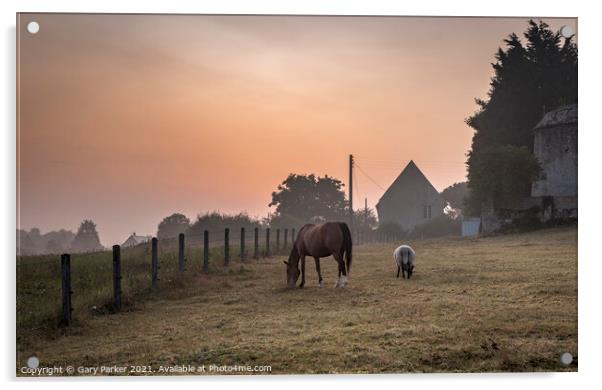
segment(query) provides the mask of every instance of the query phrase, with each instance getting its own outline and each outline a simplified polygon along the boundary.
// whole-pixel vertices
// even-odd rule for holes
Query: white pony
[[[393,256],[395,263],[397,266],[397,278],[399,278],[400,270],[404,279],[405,279],[406,273],[409,280],[413,272],[414,266],[414,260],[416,255],[414,250],[408,245],[401,245],[394,251]]]

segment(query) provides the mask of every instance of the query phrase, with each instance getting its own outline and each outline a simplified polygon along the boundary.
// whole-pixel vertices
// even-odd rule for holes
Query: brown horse
[[[320,269],[320,257],[325,257],[333,255],[339,266],[339,272],[335,287],[345,287],[347,283],[347,274],[350,268],[352,260],[352,241],[350,231],[346,223],[340,222],[328,222],[320,224],[306,224],[300,229],[290,254],[289,260],[284,262],[287,266],[287,285],[291,288],[295,286],[300,274],[302,275],[302,280],[299,287],[303,287],[305,283],[305,256],[310,256],[314,257],[317,271],[319,278],[319,286],[323,287],[323,281]],[[301,260],[301,273],[299,270],[299,260]],[[346,257],[346,263],[345,265],[344,256]]]

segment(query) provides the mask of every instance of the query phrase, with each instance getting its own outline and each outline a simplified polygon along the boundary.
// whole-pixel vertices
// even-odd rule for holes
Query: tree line
[[[328,176],[321,177],[313,174],[296,174],[290,173],[271,195],[271,202],[267,205],[275,210],[262,218],[252,217],[245,213],[232,215],[221,213],[216,211],[198,215],[195,221],[191,221],[188,217],[181,213],[174,213],[164,218],[158,225],[157,235],[158,239],[169,239],[177,237],[180,232],[192,237],[201,237],[204,230],[215,231],[220,231],[226,228],[239,228],[244,227],[246,231],[252,231],[255,227],[262,228],[269,227],[275,229],[298,228],[307,223],[326,221],[348,221],[349,211],[349,203],[345,196],[344,185],[341,180]],[[363,229],[374,229],[377,224],[377,219],[373,209],[369,208],[354,211],[354,226]]]
[[[249,231],[256,227],[278,229],[300,227],[307,223],[317,223],[325,221],[340,221],[349,222],[349,203],[345,196],[344,185],[341,180],[327,175],[322,177],[311,174],[290,174],[272,194],[272,201],[267,205],[276,209],[265,218],[253,218],[244,213],[232,215],[215,212],[199,215],[193,223],[183,213],[175,213],[163,219],[158,227],[157,238],[162,239],[172,239],[183,233],[193,238],[202,236],[204,230],[221,231],[226,228],[244,228]],[[353,211],[353,227],[361,232],[384,236],[392,238],[413,237],[433,237],[460,233],[460,218],[468,192],[467,182],[454,183],[440,193],[448,205],[446,212],[441,216],[411,231],[405,231],[396,223],[379,224],[374,208],[361,208]]]
[[[345,196],[344,185],[341,180],[328,176],[321,177],[314,175],[290,174],[271,195],[271,201],[268,205],[276,209],[263,218],[256,218],[244,213],[240,213],[232,215],[215,211],[199,214],[193,222],[183,213],[174,213],[162,219],[157,226],[156,237],[161,240],[175,239],[181,232],[193,240],[202,238],[204,230],[221,233],[225,228],[238,229],[243,228],[250,233],[255,228],[264,229],[268,227],[275,229],[298,228],[305,224],[326,221],[349,221],[349,203]],[[19,255],[31,255],[90,252],[104,249],[100,242],[96,224],[91,220],[83,220],[76,233],[63,229],[42,234],[38,228],[33,228],[29,231],[17,229],[17,250]],[[361,208],[353,212],[353,226],[361,231],[372,232],[378,229],[384,234],[397,236],[401,228],[387,225],[379,226],[375,211],[371,208]],[[466,196],[466,183],[457,183],[443,191],[442,195],[456,213],[461,213],[462,201]],[[449,220],[457,217],[450,215],[433,223],[438,226],[435,230],[441,233],[449,233],[449,227],[443,228]]]
[[[33,228],[29,230],[17,229],[17,255],[23,255],[58,254],[66,252],[71,252],[75,253],[96,251],[104,249],[100,242],[99,236],[96,228],[96,224],[91,220],[85,220],[81,222],[76,234],[69,230],[62,229],[42,234],[38,228]]]

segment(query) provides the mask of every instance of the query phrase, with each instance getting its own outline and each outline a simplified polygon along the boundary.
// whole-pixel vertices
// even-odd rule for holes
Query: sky
[[[365,198],[372,208],[408,162],[412,159],[439,191],[466,178],[465,159],[474,133],[463,121],[477,109],[474,98],[486,98],[495,54],[509,33],[524,33],[528,18],[260,16],[20,14],[18,26],[17,134],[18,228],[38,227],[43,232],[64,228],[75,231],[83,219],[95,220],[103,246],[122,243],[130,233],[154,234],[161,219],[174,212],[182,212],[193,221],[200,212],[215,211],[265,217],[270,211],[271,193],[290,173],[328,175],[348,182],[348,154],[355,155],[354,194],[355,208],[363,207]],[[556,30],[567,24],[577,32],[577,19],[542,18]],[[35,35],[27,32],[27,23],[37,21],[41,29]]]

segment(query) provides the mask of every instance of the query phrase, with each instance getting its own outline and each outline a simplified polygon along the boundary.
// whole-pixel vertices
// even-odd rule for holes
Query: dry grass
[[[322,259],[326,288],[319,289],[312,259],[308,263],[308,281],[305,289],[285,290],[285,268],[281,257],[265,260],[233,261],[228,270],[220,268],[210,275],[195,274],[177,282],[177,287],[152,295],[141,295],[120,314],[102,314],[85,311],[75,312],[76,323],[70,328],[35,328],[18,331],[17,366],[22,366],[27,356],[38,355],[42,365],[149,365],[153,366],[178,364],[271,365],[273,374],[300,373],[362,373],[524,371],[577,371],[577,362],[565,367],[559,363],[560,353],[567,351],[577,357],[577,228],[571,227],[544,230],[530,233],[474,239],[450,238],[411,242],[417,253],[416,275],[410,280],[396,279],[391,257],[394,245],[356,246],[348,289],[333,289],[336,269],[333,259]]]

